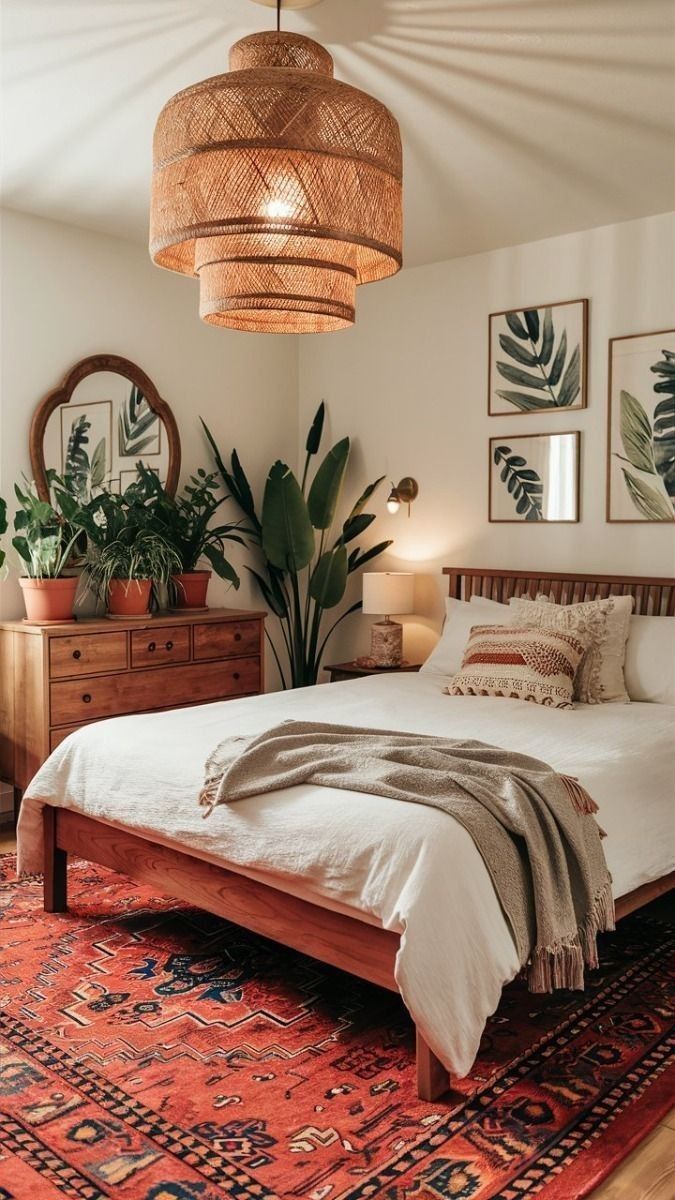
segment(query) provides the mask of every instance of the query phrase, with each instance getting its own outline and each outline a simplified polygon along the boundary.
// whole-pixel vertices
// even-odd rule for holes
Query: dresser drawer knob
[[[81,658],[81,650],[77,649],[73,651],[72,655],[73,659],[78,660]]]
[[[234,672],[233,675],[234,680],[237,681],[240,679],[240,673],[238,672]]]
[[[235,642],[240,642],[242,638],[242,636],[240,632],[236,632],[238,633],[235,633],[234,638]]]
[[[171,651],[173,648],[173,641],[170,640],[166,642],[165,647],[166,651]]]
[[[83,702],[86,704],[90,703],[92,698],[90,693],[84,693],[82,697]]]
[[[156,644],[153,640],[148,645],[148,651],[153,653],[156,649]]]

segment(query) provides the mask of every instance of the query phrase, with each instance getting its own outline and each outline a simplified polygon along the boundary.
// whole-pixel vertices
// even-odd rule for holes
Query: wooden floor
[[[592,1195],[591,1200],[671,1200],[675,1194],[675,1107],[670,1113],[602,1185]],[[13,832],[0,832],[0,853],[14,851],[16,843]]]

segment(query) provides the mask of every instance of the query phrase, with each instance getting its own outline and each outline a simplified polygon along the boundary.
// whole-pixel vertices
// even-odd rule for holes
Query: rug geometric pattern
[[[519,980],[510,985],[488,1026],[473,1071],[443,1103],[426,1104],[416,1098],[412,1025],[399,998],[206,914],[160,897],[103,868],[76,862],[70,866],[70,912],[43,915],[38,880],[15,881],[12,858],[6,855],[0,897],[0,1200],[272,1200],[277,1196],[315,1200],[509,1200],[536,1195],[547,1200],[569,1200],[587,1195],[669,1109],[674,1087],[675,938],[658,905],[630,917],[601,941],[601,970],[587,975],[587,992],[532,996]]]

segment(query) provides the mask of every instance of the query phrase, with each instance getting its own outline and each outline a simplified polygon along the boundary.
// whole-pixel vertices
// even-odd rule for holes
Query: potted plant
[[[8,526],[6,512],[6,501],[0,496],[0,537],[6,532]],[[5,552],[0,545],[0,568],[3,567],[5,559]]]
[[[62,622],[72,620],[78,575],[65,575],[66,568],[72,565],[74,551],[82,530],[79,518],[80,511],[75,501],[66,489],[64,481],[51,470],[48,474],[48,482],[53,502],[40,499],[33,483],[24,480],[24,489],[15,484],[15,494],[20,506],[15,516],[13,546],[22,561],[26,573],[19,580],[23,593],[27,620],[36,623]]]
[[[180,568],[180,560],[174,548],[156,527],[153,497],[147,481],[139,475],[139,481],[131,486],[120,496],[106,492],[91,500],[84,510],[82,521],[88,540],[85,572],[98,598],[106,603],[109,615],[116,617],[143,617],[148,615],[151,605],[157,603],[157,588],[168,583],[173,572]]]
[[[364,509],[384,476],[369,485],[342,520],[337,514],[350,451],[350,439],[344,438],[329,451],[310,482],[308,477],[311,460],[320,449],[326,407],[321,403],[306,440],[306,459],[301,483],[287,465],[277,460],[268,473],[260,515],[236,451],[232,452],[230,470],[226,466],[211,433],[202,421],[225,487],[242,509],[251,529],[242,530],[262,557],[262,573],[249,567],[267,604],[278,619],[283,642],[277,647],[266,630],[284,688],[316,684],[327,641],[343,619],[363,606],[360,600],[344,611],[324,634],[325,612],[336,608],[343,602],[349,576],[392,545],[387,540],[362,551],[356,542],[377,518]]]
[[[155,473],[139,462],[138,467],[139,475],[149,493],[154,496],[153,525],[165,538],[175,550],[180,561],[180,570],[173,573],[170,588],[171,600],[176,607],[196,610],[205,609],[208,585],[213,571],[222,579],[227,581],[237,590],[240,585],[239,575],[224,554],[225,541],[245,543],[238,531],[239,524],[211,525],[215,513],[228,497],[218,497],[219,483],[216,473],[208,474],[201,467],[176,497],[169,497]],[[199,567],[205,559],[211,569]]]

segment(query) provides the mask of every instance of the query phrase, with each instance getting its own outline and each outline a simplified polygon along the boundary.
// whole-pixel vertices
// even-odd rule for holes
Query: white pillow
[[[624,671],[626,687],[630,700],[675,705],[675,617],[647,616],[635,615],[630,618]]]
[[[421,671],[447,676],[456,674],[461,666],[463,655],[472,625],[485,623],[489,613],[489,623],[494,625],[509,624],[510,612],[509,606],[500,604],[486,598],[473,596],[470,603],[450,598],[446,599],[446,616],[441,636],[434,650],[422,666]]]

